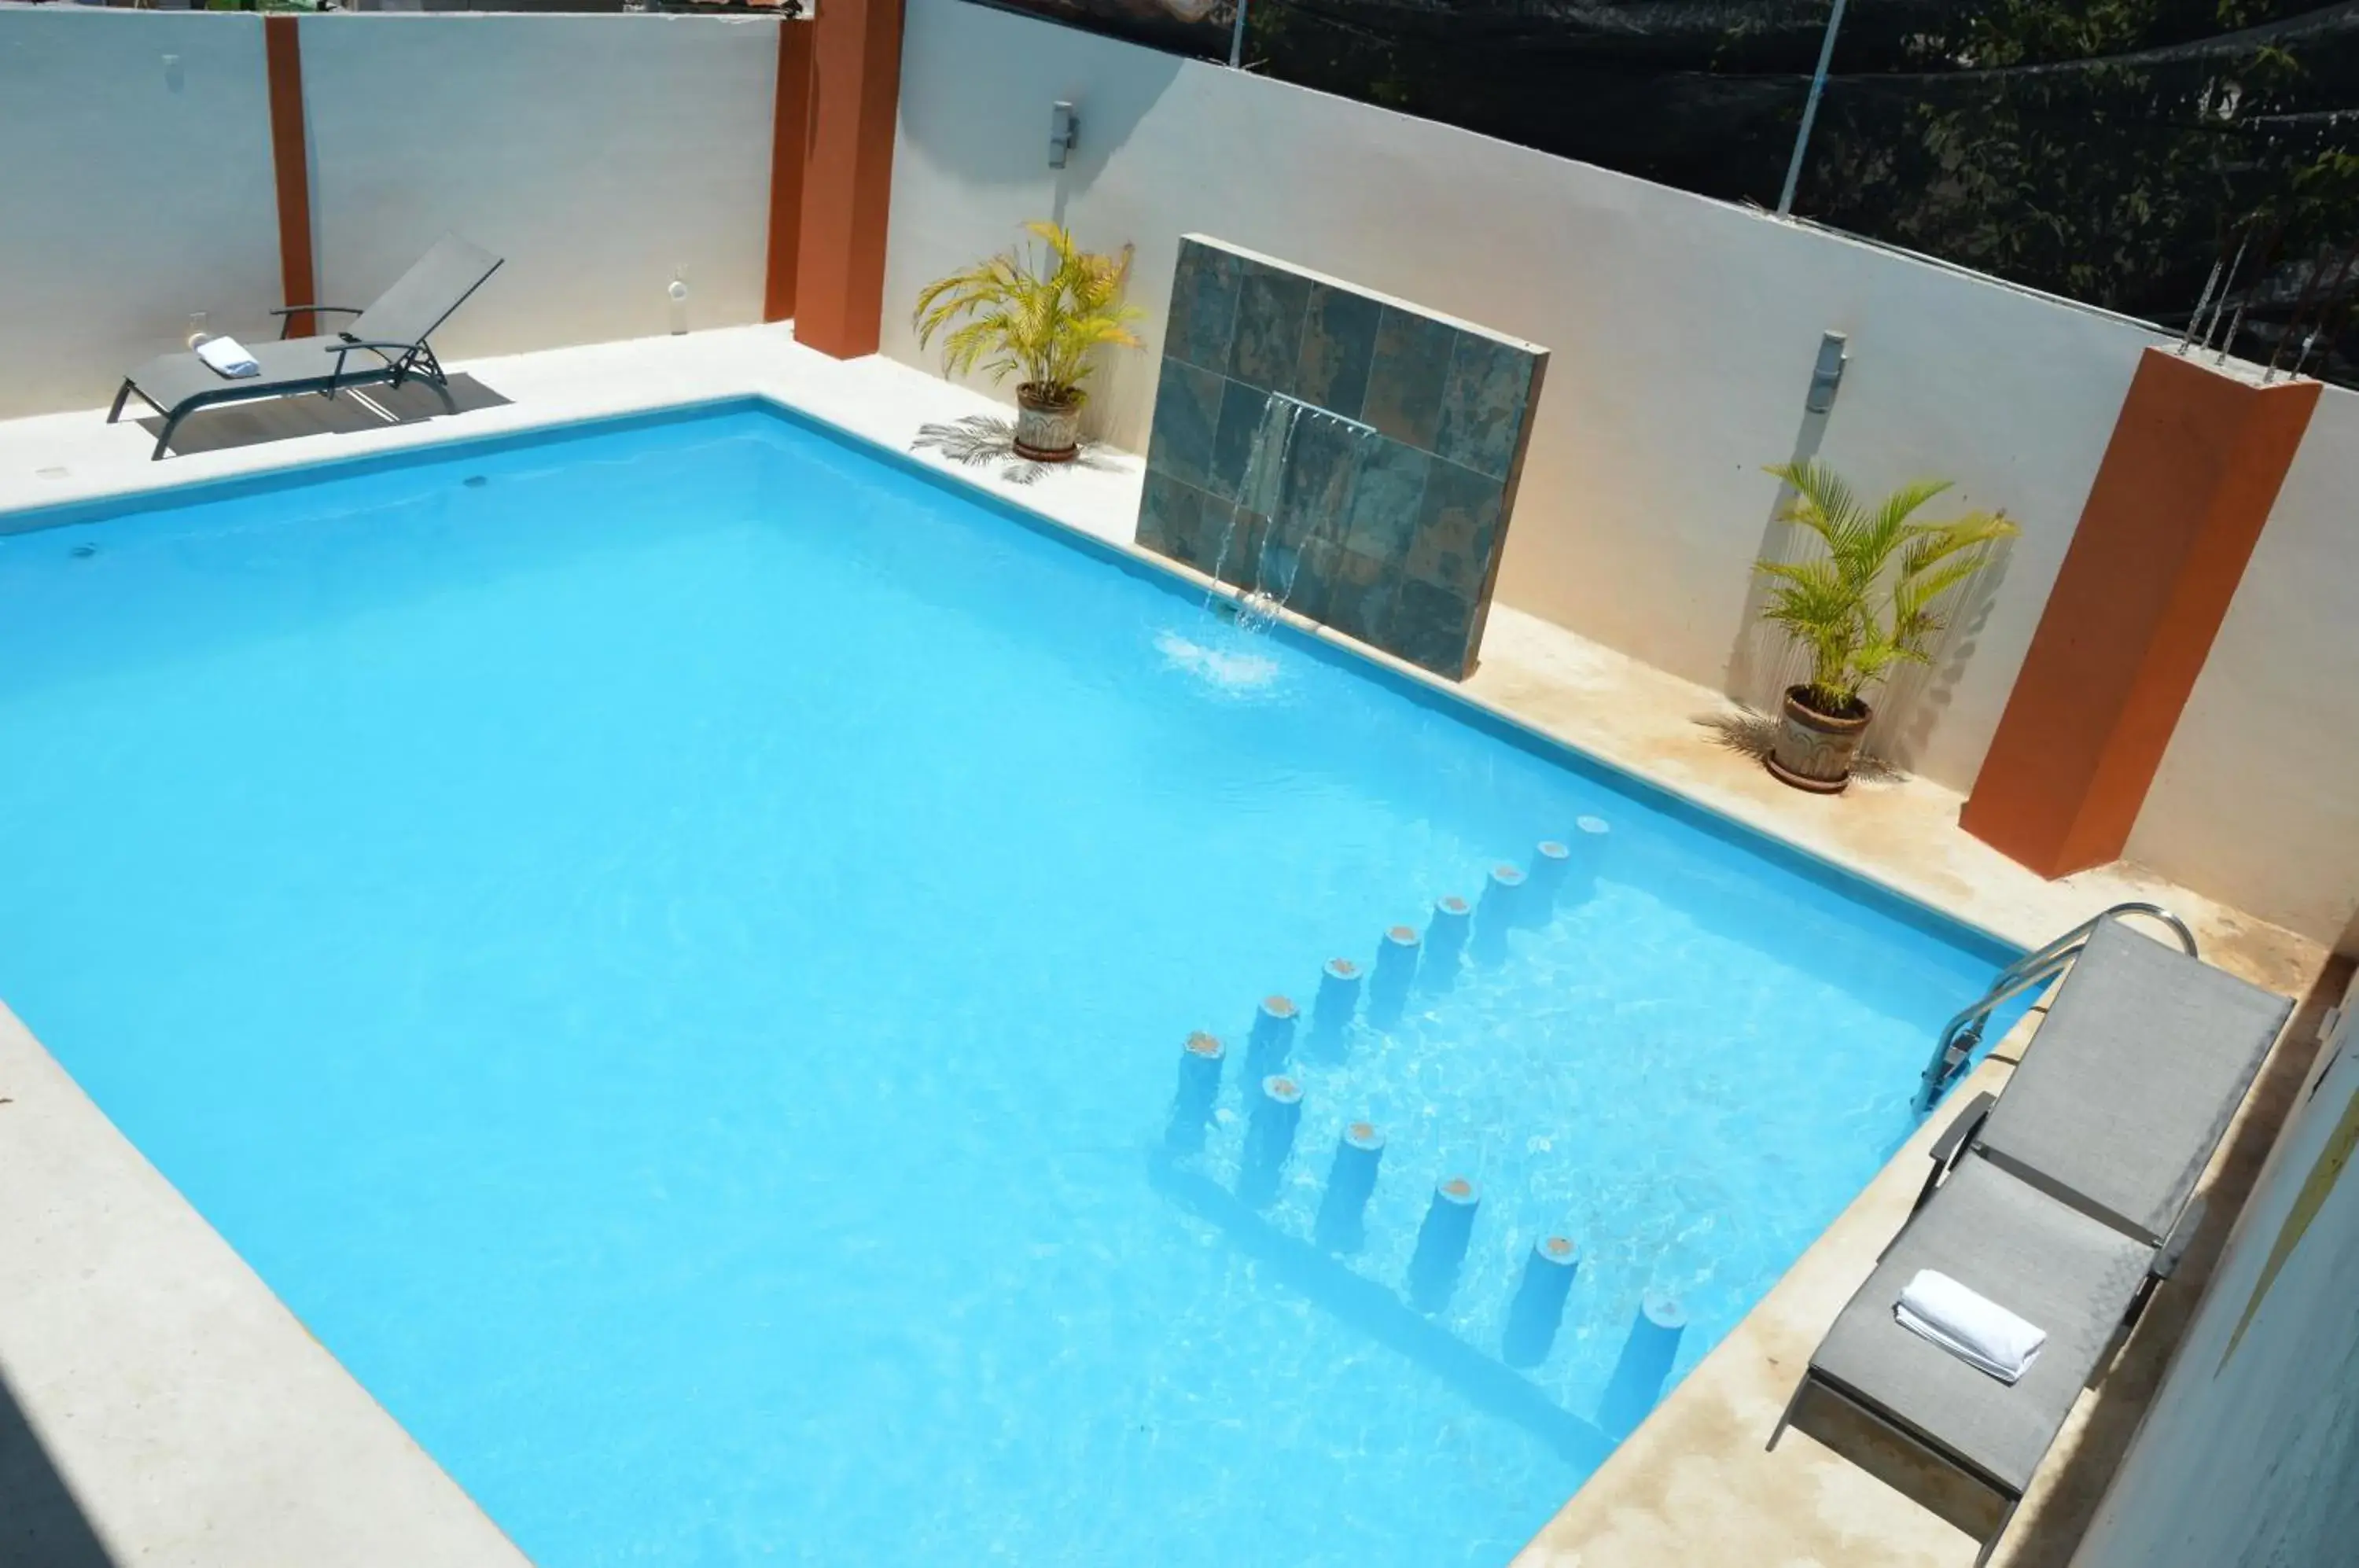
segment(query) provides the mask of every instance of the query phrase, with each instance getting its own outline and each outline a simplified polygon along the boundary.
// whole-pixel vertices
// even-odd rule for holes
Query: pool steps
[[[1615,1443],[1592,1418],[1570,1410],[1532,1377],[1508,1366],[1498,1355],[1458,1334],[1446,1323],[1417,1311],[1392,1289],[1244,1203],[1235,1193],[1195,1163],[1158,1153],[1147,1162],[1149,1184],[1174,1204],[1222,1232],[1245,1257],[1350,1328],[1446,1380],[1475,1406],[1527,1430],[1585,1473],[1603,1463]]]
[[[1466,959],[1488,965],[1505,961],[1510,931],[1545,926],[1560,906],[1593,894],[1611,844],[1611,826],[1600,818],[1583,815],[1568,839],[1540,841],[1529,870],[1505,862],[1491,867],[1479,905],[1452,894],[1438,898],[1426,932],[1400,924],[1384,931],[1372,969],[1339,956],[1323,965],[1310,1016],[1309,1037],[1332,1048],[1340,1045],[1364,1003],[1369,1026],[1384,1030],[1399,1023],[1413,991],[1445,992]],[[1273,1203],[1300,1123],[1304,1089],[1286,1070],[1300,1011],[1288,996],[1273,994],[1259,1004],[1247,1039],[1246,1082],[1259,1081],[1250,1108],[1234,1198],[1256,1213]],[[1658,1401],[1676,1359],[1687,1320],[1675,1298],[1646,1291],[1599,1408],[1595,1429],[1612,1440],[1627,1434]],[[1472,1176],[1450,1172],[1435,1183],[1403,1284],[1408,1305],[1430,1318],[1444,1311],[1455,1293],[1481,1207],[1481,1188]],[[1528,1371],[1547,1360],[1579,1270],[1580,1249],[1572,1237],[1551,1234],[1534,1240],[1501,1331],[1499,1359],[1508,1367]],[[1378,1180],[1386,1140],[1380,1127],[1362,1119],[1348,1123],[1337,1138],[1313,1227],[1313,1242],[1325,1254],[1350,1255],[1365,1247],[1365,1212]],[[1200,1153],[1214,1115],[1225,1051],[1217,1037],[1199,1031],[1182,1046],[1179,1084],[1166,1141],[1174,1154]]]

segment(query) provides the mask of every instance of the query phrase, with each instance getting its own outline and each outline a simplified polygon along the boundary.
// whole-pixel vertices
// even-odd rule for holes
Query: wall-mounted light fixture
[[[1049,139],[1049,164],[1051,169],[1065,169],[1070,155],[1077,144],[1078,131],[1078,116],[1074,103],[1067,101],[1056,101],[1052,106],[1052,121]]]
[[[1847,337],[1842,332],[1828,331],[1822,335],[1806,400],[1806,408],[1812,413],[1826,413],[1832,408],[1847,363]]]

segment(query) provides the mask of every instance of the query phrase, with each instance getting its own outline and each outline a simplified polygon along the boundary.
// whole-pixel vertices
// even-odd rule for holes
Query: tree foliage
[[[2214,265],[2247,239],[2243,354],[2267,357],[2314,272],[2358,235],[2359,6],[2349,0],[1853,0],[1846,14],[1796,209],[1828,225],[2173,327],[2187,321]],[[1248,0],[1246,63],[1268,74],[1723,199],[1772,203],[1779,189],[1832,0]],[[1235,10],[1147,0],[997,0],[1223,59]],[[2328,372],[2359,384],[2359,336],[2339,312],[2327,349]]]

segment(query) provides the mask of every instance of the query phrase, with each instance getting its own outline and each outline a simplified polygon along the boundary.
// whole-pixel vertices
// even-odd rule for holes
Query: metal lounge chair
[[[261,368],[256,376],[231,378],[215,372],[192,352],[162,355],[130,373],[114,398],[107,422],[116,422],[128,397],[136,392],[165,419],[150,461],[163,458],[182,419],[212,405],[315,392],[331,398],[339,390],[384,383],[397,387],[413,377],[436,388],[447,409],[456,412],[446,377],[427,340],[504,262],[464,239],[446,235],[366,309],[321,305],[289,306],[271,311],[284,319],[309,312],[352,315],[350,329],[329,335],[282,340],[248,348]]]
[[[2004,1510],[1976,1561],[1986,1563],[2075,1402],[2157,1285],[2173,1272],[2201,1216],[2190,1196],[2289,1012],[2292,1003],[2109,922],[2093,931],[2001,1096],[1977,1095],[1932,1149],[1933,1169],[1910,1220],[1823,1339],[1768,1442],[1773,1449],[1810,1388],[1817,1387],[1999,1496]],[[2022,1379],[2008,1386],[1901,1327],[1892,1311],[1902,1289],[1920,1269],[1938,1269],[2045,1329],[2049,1339]]]

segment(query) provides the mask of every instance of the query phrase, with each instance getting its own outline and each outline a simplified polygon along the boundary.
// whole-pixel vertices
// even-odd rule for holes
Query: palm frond
[[[1843,539],[1852,528],[1858,508],[1845,483],[1834,472],[1813,460],[1803,463],[1772,465],[1767,470],[1794,490],[1796,495],[1778,514],[1779,519],[1799,526],[1817,535],[1831,550],[1839,550]]]
[[[1926,504],[1952,487],[1952,482],[1941,479],[1920,479],[1908,482],[1886,495],[1875,510],[1878,536],[1897,538],[1910,528],[1940,528],[1945,525],[1911,525],[1908,519]]]
[[[1946,523],[1915,525],[1911,528],[1902,557],[1900,569],[1904,576],[1912,576],[1962,552],[1980,550],[2020,532],[2003,514],[1974,512]]]

